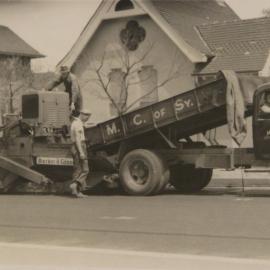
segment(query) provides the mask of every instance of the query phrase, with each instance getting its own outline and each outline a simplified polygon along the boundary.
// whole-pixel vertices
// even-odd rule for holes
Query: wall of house
[[[3,113],[17,111],[19,108],[19,96],[22,91],[26,90],[28,82],[31,76],[31,67],[30,62],[31,62],[30,58],[26,57],[8,56],[4,55],[0,55],[0,114],[3,115]]]
[[[127,99],[127,107],[142,96],[156,85],[160,86],[156,92],[154,91],[148,96],[138,102],[130,109],[134,109],[139,106],[167,98],[177,94],[191,89],[195,86],[194,79],[191,75],[194,70],[194,66],[182,53],[168,37],[147,15],[141,16],[110,20],[104,21],[98,30],[82,53],[73,67],[73,72],[78,76],[84,99],[83,107],[87,107],[93,112],[92,121],[97,122],[106,120],[112,117],[112,112],[111,103],[100,84],[98,79],[96,70],[103,62],[100,74],[106,85],[108,78],[111,80],[108,89],[112,96],[119,96],[122,100],[120,78],[126,62],[128,53],[130,64],[137,62],[137,64],[133,67]],[[132,20],[137,21],[141,32],[141,27],[145,30],[145,34],[141,39],[136,50],[126,52],[123,48],[120,37],[120,31],[127,29],[127,23]],[[124,38],[129,35],[124,33]]]
[[[6,78],[7,76],[14,81],[15,80],[22,79],[27,73],[28,75],[30,71],[31,73],[31,66],[30,62],[31,62],[30,58],[26,57],[9,56],[5,55],[0,55],[0,68],[1,66],[0,78]]]

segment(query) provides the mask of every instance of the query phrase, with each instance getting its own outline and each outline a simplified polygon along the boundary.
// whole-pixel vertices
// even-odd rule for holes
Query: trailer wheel
[[[120,167],[120,180],[123,188],[125,192],[131,195],[144,196],[157,194],[169,180],[170,173],[168,168],[164,164],[163,160],[158,155],[151,151],[143,149],[137,149],[127,154],[122,161]]]
[[[193,193],[197,192],[201,190],[207,186],[211,180],[213,171],[212,169],[201,168],[197,169],[192,166],[188,165],[182,166],[184,165],[177,165],[179,166],[172,167],[170,170],[170,176],[171,174],[170,182],[174,187],[176,190],[182,193]]]

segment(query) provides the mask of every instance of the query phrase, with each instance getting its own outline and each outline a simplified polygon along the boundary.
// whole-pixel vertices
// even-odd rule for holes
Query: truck
[[[169,184],[182,193],[192,193],[200,191],[208,185],[211,180],[213,169],[223,169],[232,170],[237,168],[268,167],[270,160],[270,117],[260,110],[265,96],[270,90],[270,84],[264,84],[257,89],[254,94],[253,103],[246,106],[245,117],[253,117],[253,148],[234,148],[226,146],[214,145],[208,146],[201,142],[192,140],[192,136],[227,124],[226,109],[226,98],[227,80],[223,77],[214,81],[148,106],[127,113],[85,129],[87,143],[90,172],[88,182],[88,187],[92,188],[106,179],[121,187],[124,192],[130,195],[141,196],[161,194]],[[57,182],[62,182],[70,180],[73,162],[70,150],[68,96],[61,92],[30,92],[22,96],[22,114],[18,119],[8,121],[4,127],[1,146],[0,167],[2,171],[2,186],[7,188],[10,182],[14,183],[14,179],[21,179],[47,185]]]

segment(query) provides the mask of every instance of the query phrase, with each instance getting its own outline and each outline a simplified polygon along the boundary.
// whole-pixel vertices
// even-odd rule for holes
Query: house
[[[197,64],[207,63],[212,53],[196,29],[194,25],[229,20],[239,20],[239,18],[225,2],[212,0],[202,1],[197,0],[183,1],[132,0],[106,0],[101,2],[98,8],[69,52],[57,66],[66,65],[71,67],[73,72],[78,75],[83,92],[85,104],[93,108],[95,120],[100,121],[107,119],[112,115],[113,104],[106,96],[104,87],[100,87],[100,78],[97,78],[96,69],[102,63],[102,75],[104,75],[104,85],[108,79],[110,83],[107,90],[120,107],[127,105],[131,109],[149,104],[158,100],[166,98],[182,91],[193,88],[196,84],[196,78],[192,75],[197,69]],[[131,78],[128,94],[123,94],[123,78],[125,74],[123,61],[128,60],[130,64],[137,63],[132,73],[134,78]],[[151,89],[155,89],[152,94],[146,95]],[[142,96],[146,97],[136,102]],[[128,105],[135,103],[132,107]]]
[[[262,17],[264,18],[259,18],[236,21],[230,21],[219,23],[209,24],[196,26],[196,28],[214,56],[210,63],[206,65],[198,71],[197,76],[209,76],[215,74],[220,70],[231,69],[241,73],[257,75],[261,70],[266,75],[268,75],[266,62],[269,55],[270,45],[270,17]]]
[[[270,77],[270,17],[264,17],[260,18],[242,20],[230,21],[218,23],[201,25],[196,27],[201,36],[214,56],[209,63],[201,65],[195,73],[198,82],[202,83],[214,77],[218,71],[231,69],[237,72],[241,78],[245,76],[246,83],[253,88],[256,89],[257,85],[269,80],[269,78],[264,79],[259,77]],[[216,135],[220,141],[227,141],[229,137],[227,127],[217,129]],[[252,122],[250,117],[248,120],[248,135],[243,145],[248,147],[252,146]],[[248,96],[244,97],[251,103],[254,95],[251,91]]]
[[[270,36],[269,19],[241,20],[225,1],[215,0],[103,0],[98,8],[67,55],[59,62],[58,67],[67,64],[78,77],[82,88],[84,99],[84,106],[90,107],[93,112],[93,121],[103,121],[120,113],[153,103],[193,88],[216,76],[217,72],[222,69],[232,69],[239,73],[257,74],[266,68],[269,46],[268,37]],[[263,38],[265,34],[268,38]],[[220,129],[223,133],[224,129]]]
[[[25,83],[31,75],[31,59],[45,57],[33,48],[6,26],[0,26],[0,91],[1,99],[0,108],[1,114],[8,111],[13,112],[16,106],[15,104],[15,96],[18,92],[22,90]]]
[[[25,68],[23,69],[31,70],[31,59],[45,57],[33,48],[17,35],[10,29],[8,27],[0,25],[0,37],[1,35],[0,44],[0,65],[3,66],[7,65],[7,63],[12,61],[17,66]],[[16,73],[20,73],[19,69],[16,68]],[[3,73],[0,73],[0,77],[4,75]]]

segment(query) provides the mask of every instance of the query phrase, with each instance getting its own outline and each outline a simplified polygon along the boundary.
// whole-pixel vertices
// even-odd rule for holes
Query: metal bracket
[[[167,136],[164,134],[162,132],[158,127],[154,121],[154,126],[156,130],[159,134],[161,136],[171,149],[177,149],[176,145],[172,142],[171,141],[168,137],[167,139]]]

